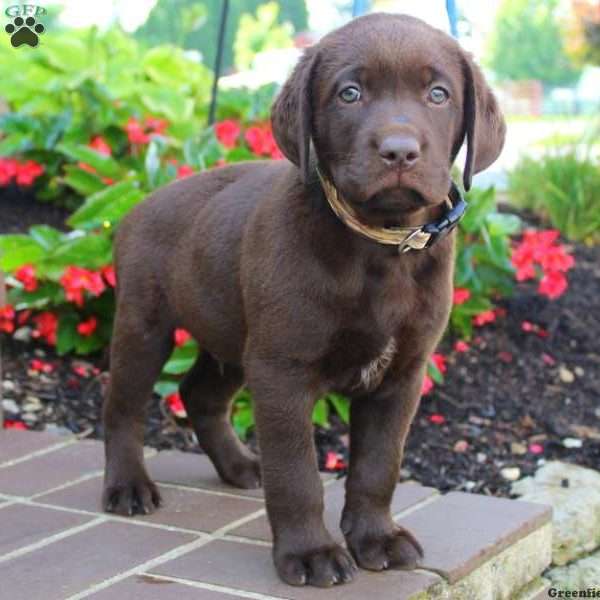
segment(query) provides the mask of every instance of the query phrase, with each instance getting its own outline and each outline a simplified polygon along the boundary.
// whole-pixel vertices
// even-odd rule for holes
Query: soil
[[[30,191],[12,185],[7,187],[0,187],[0,234],[26,232],[31,226],[39,224],[46,224],[61,230],[66,230],[65,221],[70,214],[67,209],[50,204],[38,202]]]
[[[577,264],[569,273],[569,291],[554,302],[536,294],[534,284],[519,284],[515,296],[500,303],[507,315],[477,330],[468,352],[454,351],[454,339],[445,339],[438,350],[447,356],[448,368],[444,382],[423,399],[408,440],[401,476],[444,490],[461,490],[509,497],[512,480],[531,474],[545,461],[558,459],[598,469],[600,456],[600,247],[571,246]],[[6,338],[3,357],[4,417],[9,420],[25,422],[32,429],[50,429],[102,437],[100,414],[102,394],[107,378],[105,360],[100,356],[84,361],[70,357],[57,357],[53,350]],[[160,449],[174,448],[199,452],[193,433],[182,420],[176,420],[164,403],[155,400],[149,407],[146,443]],[[342,476],[348,460],[348,427],[334,417],[330,429],[316,428],[315,437],[322,470],[333,453],[340,456],[334,468]],[[0,195],[1,231],[19,231],[34,223],[47,222],[59,226],[65,217],[48,205],[24,204],[5,221],[5,199]],[[31,369],[31,359],[41,358],[55,366],[51,373],[39,373]],[[533,331],[523,331],[523,321],[533,324]],[[248,444],[256,446],[252,434]]]

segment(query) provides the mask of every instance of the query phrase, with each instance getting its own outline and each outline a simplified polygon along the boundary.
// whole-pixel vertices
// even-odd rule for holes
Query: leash
[[[399,255],[411,250],[422,250],[430,247],[438,241],[448,235],[456,226],[464,214],[468,206],[455,183],[453,181],[446,201],[447,211],[437,220],[420,226],[410,227],[372,227],[362,222],[353,207],[342,198],[334,184],[322,174],[317,167],[317,172],[330,207],[339,219],[350,229],[366,238],[381,244],[397,246]]]

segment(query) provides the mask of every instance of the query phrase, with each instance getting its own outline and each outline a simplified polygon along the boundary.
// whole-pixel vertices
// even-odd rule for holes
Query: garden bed
[[[424,397],[408,441],[402,476],[444,490],[458,489],[496,495],[508,495],[512,480],[533,473],[542,461],[555,458],[597,468],[600,458],[600,341],[598,337],[600,315],[600,248],[572,247],[577,264],[569,273],[569,291],[553,302],[537,294],[532,284],[519,284],[515,295],[499,304],[507,312],[492,323],[476,330],[469,350],[457,352],[453,340],[445,339],[439,351],[447,357],[446,381]],[[3,346],[5,420],[22,423],[33,429],[60,428],[101,438],[100,408],[106,379],[106,358],[102,355],[83,361],[71,356],[59,357],[52,351],[27,342],[10,339]],[[163,402],[155,401],[149,406],[147,444],[160,449],[175,448],[199,452],[192,433],[181,420],[177,420]],[[347,427],[331,414],[331,429],[315,428],[321,468],[341,471],[347,462]],[[13,232],[34,223],[49,222],[58,225],[61,217],[54,208],[29,202],[23,212],[28,221],[3,220],[2,229]]]

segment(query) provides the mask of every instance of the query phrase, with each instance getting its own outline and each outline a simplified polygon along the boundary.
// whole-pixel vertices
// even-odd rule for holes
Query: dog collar
[[[455,183],[451,182],[451,188],[446,200],[447,210],[438,220],[417,227],[373,227],[361,222],[354,208],[343,199],[334,184],[317,169],[318,174],[330,207],[339,219],[349,228],[364,237],[382,244],[397,246],[400,254],[412,250],[422,250],[430,247],[453,230],[466,211],[467,204]]]

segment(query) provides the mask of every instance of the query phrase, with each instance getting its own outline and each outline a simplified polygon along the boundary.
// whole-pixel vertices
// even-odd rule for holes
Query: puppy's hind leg
[[[149,316],[144,314],[143,308],[129,298],[129,302],[118,301],[113,338],[111,344],[110,383],[103,410],[105,437],[106,467],[102,505],[105,510],[123,515],[131,515],[137,512],[147,515],[160,505],[160,495],[157,488],[148,475],[144,463],[143,450],[145,407],[151,397],[153,386],[172,349],[172,328],[163,316]]]
[[[180,390],[184,405],[195,430],[200,446],[208,455],[222,480],[234,486],[247,489],[260,487],[260,468],[258,458],[241,443],[231,425],[230,415],[233,396],[243,383],[243,373],[241,368],[226,364],[222,365],[206,351],[202,351],[197,361],[181,383]]]

